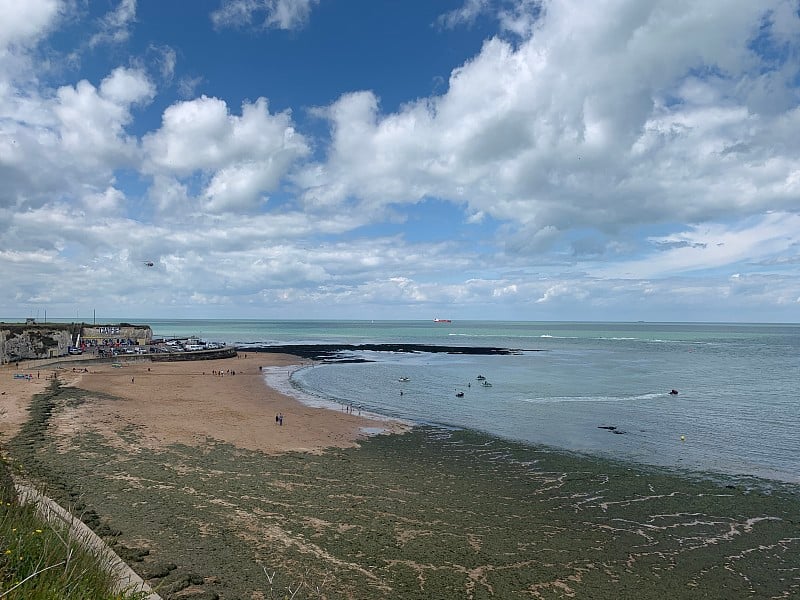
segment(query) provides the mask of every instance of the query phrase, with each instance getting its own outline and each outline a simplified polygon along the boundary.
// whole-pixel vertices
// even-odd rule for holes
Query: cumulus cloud
[[[52,26],[59,13],[60,5],[59,0],[28,0],[21,2],[14,0],[0,0],[0,13],[2,17],[0,21],[0,56],[11,45],[24,45],[34,42]]]
[[[764,86],[764,74],[770,73],[769,90],[792,90],[798,71],[798,38],[787,35],[800,21],[783,0],[736,7],[723,0],[701,4],[653,1],[644,3],[600,2],[589,5],[567,1],[546,3],[533,36],[515,45],[496,37],[486,42],[479,55],[453,71],[446,94],[410,103],[394,114],[382,114],[377,96],[368,91],[347,94],[319,113],[331,121],[331,143],[325,165],[311,166],[304,175],[308,188],[305,199],[310,204],[356,198],[372,210],[383,204],[417,202],[428,196],[466,204],[471,212],[513,222],[532,231],[587,226],[603,229],[646,222],[719,219],[734,213],[756,214],[768,208],[789,208],[797,197],[800,143],[785,137],[800,116],[795,90],[791,107],[760,112],[751,90]],[[756,51],[755,39],[784,44],[783,61]]]
[[[13,103],[5,102],[1,109],[4,117],[0,124],[0,166],[5,183],[0,192],[0,206],[15,206],[22,208],[41,205],[49,199],[72,195],[78,197],[88,188],[105,189],[111,181],[116,168],[138,162],[138,143],[126,130],[133,117],[132,107],[148,103],[153,97],[155,88],[142,70],[119,67],[107,76],[97,87],[87,80],[81,80],[77,84],[61,86],[47,99],[34,92],[28,95],[18,92]]]
[[[277,189],[283,177],[296,160],[308,154],[309,147],[304,137],[296,132],[288,112],[270,114],[266,99],[262,98],[253,103],[243,103],[241,116],[231,115],[224,100],[203,96],[197,99],[175,104],[167,108],[163,115],[161,128],[145,137],[143,142],[149,171],[181,178],[200,174],[208,180],[203,193],[205,209],[215,212],[230,210],[247,210],[257,206],[265,200],[264,195]]]
[[[302,28],[308,21],[313,7],[318,4],[319,0],[224,0],[219,8],[211,14],[211,19],[216,28],[259,26],[265,28],[271,28],[289,30]]]
[[[111,170],[120,164],[133,159],[136,152],[136,141],[126,134],[125,126],[131,121],[131,105],[147,102],[152,99],[155,90],[144,72],[119,67],[102,81],[98,89],[85,79],[74,86],[63,86],[57,90],[55,98],[51,106],[55,119],[54,135],[55,150],[68,153],[74,163],[85,171],[97,169]]]

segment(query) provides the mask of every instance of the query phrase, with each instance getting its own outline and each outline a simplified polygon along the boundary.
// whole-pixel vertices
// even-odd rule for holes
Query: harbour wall
[[[238,355],[235,347],[224,347],[226,348],[207,350],[161,353],[151,354],[149,357],[151,361],[156,362],[195,361],[200,360],[208,360],[232,358]]]

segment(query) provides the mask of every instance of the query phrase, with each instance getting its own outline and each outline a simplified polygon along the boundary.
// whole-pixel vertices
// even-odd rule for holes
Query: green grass
[[[70,599],[93,600],[133,600],[143,597],[142,593],[115,593],[114,579],[99,557],[84,550],[69,534],[65,527],[54,527],[44,522],[36,513],[32,505],[23,506],[18,503],[5,460],[0,462],[0,600],[65,600]]]

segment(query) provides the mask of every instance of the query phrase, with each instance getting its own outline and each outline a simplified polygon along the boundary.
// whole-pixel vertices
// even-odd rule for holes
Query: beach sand
[[[3,365],[0,369],[0,441],[7,440],[16,435],[22,425],[28,418],[28,411],[33,395],[44,391],[50,382],[48,378],[52,375],[51,369],[22,364],[18,369],[15,365]],[[77,379],[77,375],[70,372],[62,379],[62,383],[69,384]],[[15,379],[13,374],[31,374],[31,379]]]
[[[259,367],[297,367],[301,359],[286,355],[250,353],[237,358],[207,361],[153,362],[146,360],[120,361],[121,366],[87,360],[41,366],[36,370],[3,368],[0,393],[0,433],[7,439],[15,435],[27,418],[27,409],[34,394],[45,391],[49,376],[56,370],[64,387],[76,387],[99,394],[91,403],[65,408],[54,421],[59,432],[67,435],[93,429],[109,440],[121,443],[118,432],[136,428],[140,446],[153,449],[176,443],[195,445],[213,441],[224,442],[240,448],[272,454],[289,451],[319,452],[327,447],[353,447],[365,436],[361,428],[382,429],[388,432],[402,432],[406,427],[397,422],[375,420],[330,409],[309,407],[267,386]],[[15,372],[31,372],[34,378],[30,381],[12,378]],[[283,414],[283,426],[276,424],[276,416]]]

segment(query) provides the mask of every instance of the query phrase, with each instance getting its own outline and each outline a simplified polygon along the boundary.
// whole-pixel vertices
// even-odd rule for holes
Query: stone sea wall
[[[237,351],[235,347],[225,347],[227,348],[209,350],[161,353],[149,355],[150,360],[154,362],[196,361],[199,360],[209,360],[231,358],[237,356]]]

